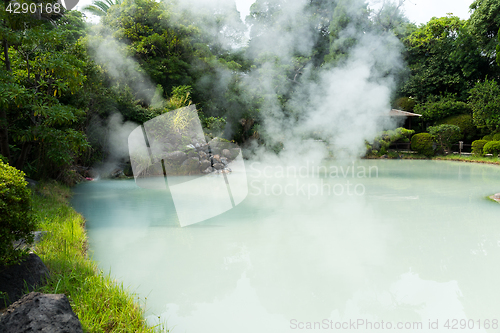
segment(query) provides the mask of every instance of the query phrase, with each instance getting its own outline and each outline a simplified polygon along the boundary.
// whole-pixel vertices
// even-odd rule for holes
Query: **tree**
[[[78,21],[78,15],[69,14],[67,18],[61,18],[52,24],[42,20],[34,20],[28,15],[22,18],[26,20],[22,26],[11,25],[3,27],[3,33],[11,41],[8,50],[4,50],[4,58],[5,68],[0,69],[0,104],[2,128],[1,143],[2,155],[8,157],[11,165],[15,165],[19,169],[24,169],[27,160],[36,161],[37,167],[31,163],[28,170],[32,174],[57,176],[67,168],[81,151],[87,147],[86,139],[79,125],[85,117],[85,111],[68,104],[64,100],[69,95],[77,93],[84,83],[86,79],[82,72],[85,65],[76,55],[75,40],[81,32],[77,27],[67,23]]]
[[[432,126],[428,128],[429,133],[433,136],[441,148],[445,152],[450,152],[452,144],[456,142],[461,139],[462,135],[461,131],[459,127],[455,125],[446,124],[442,124],[437,126]]]
[[[402,95],[415,97],[421,102],[433,95],[456,94],[458,100],[467,100],[467,92],[478,80],[483,79],[490,73],[490,67],[487,59],[481,54],[481,50],[467,28],[466,22],[454,16],[439,18],[432,18],[426,25],[422,25],[403,41],[407,49],[405,56],[410,70],[410,76],[400,89]]]
[[[477,40],[479,45],[490,61],[490,64],[494,64],[496,53],[496,40],[498,32],[500,28],[500,2],[496,0],[476,0],[469,6],[472,12],[469,21],[470,30]]]
[[[470,90],[469,103],[472,107],[474,124],[479,128],[487,128],[490,132],[494,132],[500,129],[500,87],[496,81],[487,79],[483,82],[479,82]]]

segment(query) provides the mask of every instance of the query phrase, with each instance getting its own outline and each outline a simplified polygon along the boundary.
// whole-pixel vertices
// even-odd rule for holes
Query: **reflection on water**
[[[467,322],[470,328],[454,331],[473,332],[495,331],[492,322],[500,319],[500,304],[497,299],[500,294],[500,245],[499,204],[485,200],[486,196],[500,191],[500,168],[495,166],[425,161],[360,161],[357,166],[377,166],[378,177],[334,177],[327,173],[317,173],[312,177],[283,177],[263,172],[266,166],[261,164],[248,168],[249,195],[241,204],[223,214],[192,226],[180,228],[169,192],[140,189],[131,181],[105,181],[82,184],[76,188],[73,204],[86,218],[91,251],[101,268],[113,274],[143,297],[147,296],[148,320],[165,322],[175,332],[293,332],[309,324],[318,331],[334,329],[336,324],[355,323],[364,325],[344,327],[345,332],[372,332],[381,321],[392,325],[422,323],[422,329],[406,329],[410,331],[446,332],[446,319]],[[358,194],[333,192],[348,183],[358,186]],[[192,204],[192,210],[202,209],[199,204],[203,196],[198,193]],[[487,319],[491,329],[485,331],[484,324]]]

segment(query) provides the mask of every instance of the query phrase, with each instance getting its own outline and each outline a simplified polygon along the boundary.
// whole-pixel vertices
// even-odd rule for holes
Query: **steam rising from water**
[[[392,33],[366,31],[352,23],[337,35],[339,42],[349,39],[358,40],[356,46],[351,49],[345,59],[333,65],[327,63],[319,69],[309,65],[298,69],[294,79],[287,78],[289,66],[301,67],[296,64],[296,55],[311,56],[316,42],[313,32],[317,23],[308,21],[307,0],[284,1],[274,0],[273,5],[279,4],[280,14],[276,22],[270,25],[260,26],[258,22],[252,21],[249,47],[247,55],[251,57],[265,57],[268,61],[240,76],[236,83],[230,79],[235,74],[228,69],[218,69],[218,74],[209,78],[201,78],[207,89],[216,89],[220,99],[224,99],[223,91],[235,84],[244,95],[262,98],[264,102],[259,112],[261,123],[260,131],[268,144],[282,144],[284,149],[280,154],[284,162],[299,158],[321,160],[331,151],[336,158],[349,159],[362,156],[365,151],[365,140],[370,141],[382,130],[394,126],[385,115],[389,112],[392,93],[395,87],[394,73],[402,69],[401,44]],[[214,36],[214,41],[223,45],[237,47],[242,40],[240,19],[234,3],[230,0],[209,1],[205,0],[189,0],[168,3],[173,9],[191,13],[191,21]],[[95,52],[97,62],[103,65],[115,80],[126,83],[144,100],[151,101],[154,91],[154,85],[139,69],[136,62],[126,55],[120,43],[109,36],[101,40],[94,40],[91,45]],[[347,15],[354,15],[364,2],[360,0],[353,0],[344,4]],[[238,109],[229,109],[228,120],[233,123],[239,120]],[[263,157],[270,158],[261,147],[253,150],[255,158]],[[285,106],[277,96],[291,95]],[[319,145],[309,140],[313,138],[325,140],[326,145]],[[223,28],[217,20],[226,17]],[[121,144],[126,145],[126,139]]]

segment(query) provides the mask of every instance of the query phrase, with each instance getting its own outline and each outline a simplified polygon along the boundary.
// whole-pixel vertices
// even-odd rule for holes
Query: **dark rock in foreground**
[[[30,292],[37,287],[45,284],[49,271],[40,258],[35,254],[31,253],[26,260],[19,264],[6,267],[0,267],[0,291],[6,293],[4,301],[0,300],[0,308],[3,308],[13,303],[22,297],[27,287]],[[4,332],[1,329],[0,332]]]
[[[67,298],[64,294],[44,294],[36,292],[32,292],[26,295],[9,307],[4,314],[0,316],[0,332],[7,333],[32,332],[71,333],[78,333],[83,332],[80,321],[73,311]]]

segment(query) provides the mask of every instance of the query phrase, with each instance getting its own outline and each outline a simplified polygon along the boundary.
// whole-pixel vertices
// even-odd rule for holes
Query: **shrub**
[[[412,139],[411,140],[411,148],[421,154],[429,157],[434,155],[433,140],[433,136],[428,133],[421,133],[419,134],[413,135]]]
[[[493,136],[491,135],[487,135],[483,137],[483,140],[487,141],[491,141],[493,140]]]
[[[20,249],[15,247],[13,242],[24,239],[30,244],[33,240],[32,231],[35,231],[35,222],[31,213],[31,192],[27,187],[27,183],[24,178],[24,173],[0,161],[0,265],[6,265],[18,263],[22,257],[27,254],[27,250]]]
[[[500,133],[497,133],[492,136],[492,141],[500,141]]]
[[[472,154],[475,156],[482,156],[484,155],[483,148],[488,141],[486,140],[477,140],[472,142]]]
[[[500,153],[500,141],[489,141],[484,145],[483,150],[484,154],[493,154],[493,156],[498,156]]]
[[[393,130],[384,131],[378,136],[374,140],[374,145],[376,148],[380,148],[379,155],[387,154],[390,145],[398,141],[409,142],[409,138],[414,134],[414,131],[400,127]]]
[[[410,97],[401,97],[395,101],[395,107],[402,110],[410,112],[414,112],[413,111],[416,104],[416,100]]]
[[[432,122],[437,121],[443,119],[447,117],[454,116],[461,114],[472,114],[471,108],[468,104],[460,101],[457,101],[454,96],[446,96],[444,97],[440,97],[435,99],[431,99],[425,103],[415,105],[414,112],[417,113],[422,114],[422,120],[428,122]]]
[[[477,129],[474,124],[472,116],[467,114],[458,115],[449,117],[437,122],[437,125],[446,124],[455,125],[459,127],[462,133],[464,138],[469,142],[477,135]]]
[[[451,151],[451,145],[461,139],[462,135],[460,128],[456,125],[442,124],[443,125],[433,126],[429,127],[429,134],[435,137],[437,142],[443,151]]]

